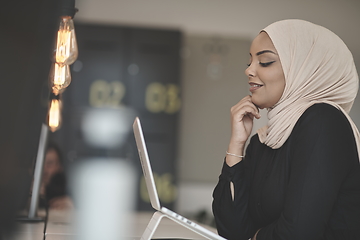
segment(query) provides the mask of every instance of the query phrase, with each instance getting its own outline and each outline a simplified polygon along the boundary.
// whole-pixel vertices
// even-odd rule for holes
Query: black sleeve
[[[215,218],[218,234],[228,239],[247,240],[253,236],[257,230],[248,214],[249,190],[249,181],[250,175],[248,171],[249,167],[247,163],[251,161],[250,151],[252,144],[251,142],[247,149],[245,159],[234,166],[230,167],[224,162],[221,174],[219,177],[219,181],[213,192],[213,213]],[[234,186],[235,198],[233,202],[230,187],[230,182],[233,182]]]
[[[355,140],[352,130],[348,121],[340,111],[330,106],[323,108],[316,108],[317,110],[306,115],[296,127],[293,132],[294,135],[289,144],[291,149],[290,154],[291,164],[289,181],[285,197],[285,202],[283,210],[279,219],[264,227],[260,230],[257,236],[257,240],[294,239],[323,239],[323,236],[342,184],[351,167],[358,163],[358,159]]]

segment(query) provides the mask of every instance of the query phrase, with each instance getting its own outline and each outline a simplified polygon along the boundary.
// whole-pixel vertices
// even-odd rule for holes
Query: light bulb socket
[[[78,10],[79,9],[75,8],[75,0],[61,0],[61,7],[59,12],[60,16],[71,16],[69,17],[74,18],[75,15]]]
[[[52,100],[61,100],[61,94],[57,94],[53,92],[50,92],[49,98],[50,102]]]

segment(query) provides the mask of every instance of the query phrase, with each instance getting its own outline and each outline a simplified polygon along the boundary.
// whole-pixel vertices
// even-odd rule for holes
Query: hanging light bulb
[[[56,99],[51,99],[50,104],[48,115],[48,125],[51,131],[54,132],[60,128],[61,124],[61,114],[62,104],[60,99],[58,98],[54,98]]]
[[[49,83],[51,90],[50,102],[47,120],[48,125],[51,131],[54,132],[60,128],[61,122],[61,116],[62,104],[60,99],[60,95],[69,85],[71,81],[70,65],[75,62],[78,56],[78,49],[76,39],[74,24],[72,20],[77,10],[75,7],[75,0],[61,0],[61,6],[59,14],[60,18],[59,26],[55,40],[55,44],[53,54],[53,63],[50,70],[49,77]]]
[[[56,95],[64,91],[71,81],[71,77],[69,65],[75,62],[78,56],[78,48],[76,38],[74,25],[73,18],[77,10],[75,7],[75,0],[61,0],[62,6],[60,10],[60,17],[59,26],[55,40],[55,44],[53,54],[53,63],[50,72],[49,77],[50,87]]]
[[[70,69],[69,65],[54,63],[51,67],[49,77],[49,85],[55,95],[59,95],[58,94],[63,92],[67,86],[71,83],[71,78]]]
[[[61,64],[71,65],[71,64],[75,62],[78,56],[78,50],[75,32],[74,24],[72,19],[71,16],[61,16],[60,19],[59,28],[57,33],[56,44],[54,50],[54,62]]]

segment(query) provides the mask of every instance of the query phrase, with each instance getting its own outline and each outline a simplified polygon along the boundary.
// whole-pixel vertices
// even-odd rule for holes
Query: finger
[[[257,106],[252,102],[252,100],[251,96],[247,96],[242,99],[235,105],[233,106],[239,107],[250,104],[254,106],[258,112],[258,110],[259,110]]]
[[[251,112],[258,120],[261,116],[259,110],[259,109],[254,103],[250,101],[250,98],[249,101],[244,102],[243,105],[239,106],[242,107],[247,107],[245,106],[252,107],[250,108],[254,111]]]
[[[260,116],[258,108],[255,105],[248,101],[244,101],[246,102],[240,103],[236,105],[231,108],[231,114],[235,116],[237,115],[240,116],[237,114],[244,115],[250,113],[256,117],[256,118],[260,118],[262,116]]]
[[[241,122],[247,119],[250,120],[251,120],[255,117],[253,109],[249,108],[248,109],[244,108],[240,109],[242,110],[236,112],[232,114],[232,122],[234,123]]]
[[[251,120],[253,120],[255,116],[251,113],[248,113],[244,115],[242,119],[243,120],[247,119],[247,118]]]
[[[251,95],[250,97],[249,95],[245,97],[238,102],[238,104],[242,104],[246,102],[248,102],[252,103],[251,99]]]

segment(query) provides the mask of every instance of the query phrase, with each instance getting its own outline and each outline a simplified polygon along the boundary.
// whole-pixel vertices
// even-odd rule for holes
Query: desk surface
[[[46,240],[71,240],[76,239],[76,233],[74,230],[74,213],[70,211],[57,211],[53,210],[49,212],[49,216],[46,233]],[[153,236],[153,238],[173,238],[196,239],[205,239],[205,238],[178,224],[167,218],[163,218],[160,223],[159,226]],[[30,223],[19,222],[16,230],[14,236],[12,236],[11,240],[42,240],[43,238],[44,222]],[[136,212],[129,217],[129,225],[131,228],[124,239],[129,240],[133,239],[135,240],[140,239],[154,212]],[[216,233],[215,229],[208,226],[202,225],[206,228]],[[39,217],[45,214],[40,212]]]

